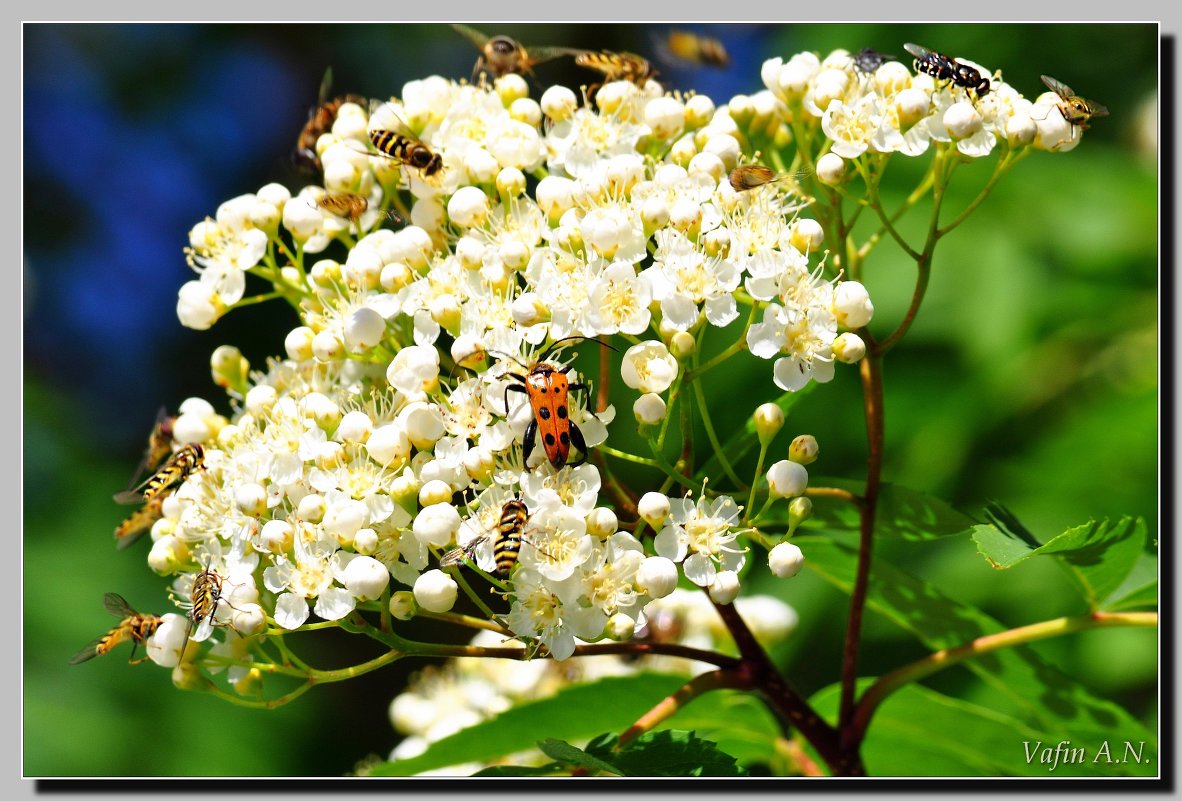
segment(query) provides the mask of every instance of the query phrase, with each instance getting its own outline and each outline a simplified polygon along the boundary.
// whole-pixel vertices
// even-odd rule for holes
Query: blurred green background
[[[101,608],[102,593],[116,590],[142,611],[165,611],[163,584],[145,565],[147,543],[117,553],[110,534],[127,510],[109,499],[129,478],[157,408],[198,394],[229,410],[208,377],[208,355],[224,341],[238,345],[256,366],[278,352],[292,320],[282,308],[256,308],[232,315],[209,332],[185,331],[175,322],[175,291],[188,277],[181,251],[189,227],[224,200],[274,180],[300,186],[286,160],[327,65],[335,71],[334,91],[386,96],[428,73],[467,78],[476,51],[444,25],[186,26],[26,25],[25,42],[24,703],[25,776],[334,776],[371,753],[386,756],[398,740],[388,721],[387,706],[417,664],[399,665],[355,681],[319,688],[278,711],[256,712],[173,688],[164,669],[126,665],[126,648],[79,666],[66,664],[74,652],[115,622]],[[562,25],[483,26],[527,43],[651,51],[656,37],[674,27],[692,27],[728,42],[736,62],[724,73],[657,65],[675,88],[696,88],[722,103],[733,94],[759,91],[759,63],[772,55],[868,46],[901,56],[908,41],[995,68],[1030,98],[1043,91],[1038,74],[1050,74],[1110,108],[1071,154],[1036,153],[1024,161],[938,250],[927,299],[914,328],[886,362],[886,480],[927,491],[974,515],[992,497],[1004,502],[1043,540],[1089,519],[1139,514],[1158,526],[1157,28],[1153,25]],[[1014,626],[1083,610],[1060,571],[1034,560],[1004,574],[991,570],[965,538],[907,548],[897,565]],[[1111,629],[1039,643],[1036,649],[1100,695],[1111,697],[1151,724],[1156,723],[1156,631]],[[776,656],[796,686],[807,694],[835,680],[847,601],[808,570],[791,582],[757,581],[754,590],[776,593],[798,608],[802,625]],[[836,379],[798,403],[774,448],[782,451],[797,433],[813,433],[822,446],[811,475],[861,479],[865,465],[864,426],[856,370],[838,369]],[[892,245],[883,244],[865,266],[880,336],[894,328],[909,300],[915,270]],[[721,369],[706,389],[715,408],[739,408],[721,427],[736,428],[758,401],[735,403],[735,386],[761,401],[772,396],[769,363],[746,359]],[[912,640],[872,614],[866,620],[865,673],[882,672],[923,654]],[[325,637],[310,647],[326,667],[372,655],[348,637]],[[992,158],[960,170],[946,206],[963,207],[989,175]],[[928,681],[935,688],[985,703],[988,698],[966,671],[953,669]],[[558,61],[538,68],[541,84],[586,82],[589,75]],[[887,200],[910,187],[907,165],[888,178]],[[60,131],[72,121],[88,133],[63,153]],[[613,399],[625,419],[632,397]]]

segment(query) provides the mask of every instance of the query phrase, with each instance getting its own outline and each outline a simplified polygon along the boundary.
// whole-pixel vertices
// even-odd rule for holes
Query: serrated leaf
[[[913,541],[925,541],[969,532],[977,522],[954,508],[947,502],[906,486],[884,483],[880,488],[876,517],[876,536]],[[854,504],[836,499],[813,498],[813,520],[831,529],[857,531],[860,526],[860,512]],[[842,479],[810,478],[810,485],[837,487],[859,495],[864,491],[864,483]]]
[[[605,731],[623,731],[653,706],[685,683],[687,677],[660,673],[642,673],[630,676],[606,678],[593,683],[569,686],[548,698],[519,705],[489,720],[457,732],[430,745],[427,751],[417,756],[376,766],[370,775],[405,776],[470,762],[489,762],[526,750],[532,750],[541,736],[573,741],[595,736]]]
[[[1083,748],[1087,757],[1081,761],[1064,762],[1064,753],[1053,763],[1056,747],[1067,738],[1061,728],[1039,729],[1011,714],[944,695],[921,685],[908,685],[889,696],[876,711],[860,751],[869,776],[1085,776],[1091,778],[1106,776],[1151,776],[1156,774],[1157,755],[1146,746],[1145,761],[1108,764],[1103,758],[1093,763],[1105,740],[1086,741],[1070,739],[1070,748]],[[841,689],[834,684],[815,694],[810,701],[821,714],[835,715]],[[1122,753],[1124,732],[1115,731],[1107,733],[1110,752],[1119,738]]]
[[[618,775],[626,775],[621,769],[610,763],[562,740],[548,738],[537,743],[539,749],[547,756],[559,763],[568,766],[584,768],[597,773],[608,773]]]
[[[661,727],[695,731],[699,736],[716,743],[721,750],[735,757],[739,764],[747,768],[757,764],[771,765],[776,759],[776,739],[781,736],[780,728],[768,707],[751,694],[733,690],[718,690],[699,696],[668,719]]]
[[[1062,736],[1093,741],[1109,736],[1155,743],[1152,732],[1119,705],[1092,695],[1085,687],[1050,663],[1028,645],[994,651],[959,663],[991,688],[998,697],[998,708],[1007,710],[1036,730],[1062,732]],[[948,648],[1008,629],[983,611],[950,598],[935,587],[901,571],[876,554],[866,605],[917,637],[925,645],[934,650]],[[848,593],[853,584],[857,550],[826,537],[798,536],[794,540],[806,554],[805,566]]]
[[[758,446],[758,435],[755,428],[753,416],[748,416],[743,428],[734,433],[727,441],[722,443],[722,450],[732,466]],[[811,392],[816,387],[816,382],[811,382],[796,392],[786,392],[773,402],[786,414],[802,398]],[[717,454],[713,454],[696,473],[694,481],[699,483],[704,477],[720,475],[722,469],[720,460]]]
[[[1125,582],[1138,558],[1143,554],[1148,531],[1143,519],[1125,517],[1114,523],[1107,521],[1092,522],[1069,529],[1037,547],[1032,547],[1009,530],[990,525],[975,527],[973,537],[981,554],[997,569],[1008,569],[1034,556],[1052,556],[1062,563],[1074,580],[1092,611],[1098,611],[1105,601]]]
[[[725,753],[713,742],[700,738],[693,731],[664,730],[645,733],[613,753],[610,758],[629,776],[737,776],[744,775],[733,756]]]

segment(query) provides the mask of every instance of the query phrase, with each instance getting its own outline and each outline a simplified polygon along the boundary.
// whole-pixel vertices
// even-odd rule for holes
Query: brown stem
[[[856,751],[845,751],[841,747],[837,731],[819,716],[777,670],[733,605],[713,604],[733,637],[742,658],[741,673],[745,674],[748,685],[756,689],[779,719],[786,736],[789,727],[793,727],[803,735],[825,761],[835,775],[852,776],[865,775],[864,767]]]
[[[884,429],[883,400],[881,361],[871,355],[860,361],[860,370],[863,387],[868,446],[868,465],[865,492],[860,507],[860,536],[858,562],[845,638],[842,669],[842,686],[838,722],[839,728],[848,738],[854,707],[854,696],[857,677],[858,653],[863,615],[868,590],[876,509],[880,485]],[[843,747],[852,750],[851,744],[843,739]]]
[[[741,671],[732,668],[713,671],[696,676],[672,694],[661,700],[620,735],[619,744],[624,745],[670,717],[699,695],[715,689],[750,689]]]
[[[628,487],[620,483],[608,466],[604,455],[597,451],[592,451],[592,458],[599,470],[603,487],[611,497],[616,509],[618,518],[624,521],[634,521],[638,518],[637,506],[638,496]]]

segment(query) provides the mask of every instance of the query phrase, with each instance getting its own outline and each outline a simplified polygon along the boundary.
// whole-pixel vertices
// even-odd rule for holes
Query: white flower
[[[585,640],[596,640],[603,632],[608,617],[597,607],[583,607],[578,603],[579,591],[578,583],[573,578],[565,582],[553,583],[534,570],[522,569],[515,573],[512,605],[506,621],[513,632],[520,635],[538,639],[546,645],[555,659],[564,660],[574,652],[576,637]]]
[[[738,524],[739,507],[728,496],[720,496],[712,500],[701,497],[696,503],[690,498],[672,499],[669,520],[653,541],[657,554],[683,564],[683,572],[689,580],[703,587],[710,587],[718,569],[739,571],[744,562],[743,551],[731,546],[739,533],[732,528]]]
[[[678,576],[676,565],[672,560],[662,556],[652,556],[644,559],[638,569],[636,576],[636,586],[643,592],[653,598],[662,598],[670,594],[676,588]]]
[[[788,460],[780,460],[771,466],[767,474],[767,479],[772,497],[786,498],[802,495],[807,485],[808,473],[804,466],[796,462]]]
[[[676,360],[661,341],[649,340],[633,346],[625,352],[621,366],[622,379],[626,385],[643,393],[660,393],[668,389],[677,375],[678,365]]]
[[[804,557],[799,547],[792,543],[782,542],[773,547],[769,554],[769,566],[773,574],[780,578],[788,578],[796,575],[803,567]]]
[[[440,570],[434,569],[424,573],[415,581],[413,589],[415,601],[424,609],[431,612],[441,613],[449,611],[455,603],[458,593],[458,586],[452,578]]]

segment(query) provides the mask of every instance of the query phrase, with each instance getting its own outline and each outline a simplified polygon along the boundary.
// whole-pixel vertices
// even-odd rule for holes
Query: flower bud
[[[293,537],[293,527],[286,520],[274,519],[264,523],[259,534],[259,548],[273,554],[282,553],[292,547]]]
[[[494,89],[506,107],[511,106],[514,101],[529,96],[529,87],[523,76],[516,73],[510,73],[495,79],[494,84]]]
[[[329,362],[341,359],[345,354],[344,344],[334,332],[326,329],[315,335],[312,342],[312,350],[316,359],[321,362]]]
[[[678,134],[684,128],[686,117],[686,110],[683,104],[675,98],[670,96],[661,96],[651,100],[644,106],[644,121],[658,139],[667,140]]]
[[[211,357],[211,367],[213,382],[220,388],[232,390],[240,395],[245,393],[250,364],[237,348],[229,345],[223,345],[216,348]]]
[[[443,481],[437,479],[435,480],[429,480],[420,487],[418,496],[420,505],[426,507],[436,504],[446,503],[451,500],[453,493],[450,485]]]
[[[332,438],[339,442],[354,442],[363,443],[367,440],[373,429],[373,424],[367,413],[358,409],[347,413],[342,417]]]
[[[379,537],[373,528],[361,528],[354,536],[353,541],[353,547],[356,552],[363,555],[371,555],[376,551],[379,544]]]
[[[895,97],[895,106],[899,117],[900,125],[906,128],[911,126],[927,115],[931,102],[930,94],[917,86],[901,90]]]
[[[824,232],[821,226],[814,218],[800,218],[793,224],[790,244],[801,253],[811,253],[821,248],[824,242]]]
[[[635,581],[638,589],[652,598],[662,598],[670,594],[676,587],[678,579],[678,572],[676,564],[666,557],[656,556],[650,556],[645,559],[638,568]]]
[[[851,364],[859,362],[866,354],[866,345],[860,336],[851,332],[844,332],[834,339],[831,347],[834,357],[840,362]]]
[[[981,130],[983,123],[982,117],[970,101],[958,101],[949,107],[944,113],[943,122],[950,136],[955,140],[966,139]]]
[[[696,350],[697,345],[694,336],[687,331],[677,330],[670,339],[670,352],[678,359],[683,359],[692,355]]]
[[[845,162],[837,153],[829,152],[822,155],[818,160],[816,166],[816,173],[818,180],[827,185],[834,186],[840,182],[845,170]]]
[[[159,538],[153,542],[148,558],[149,567],[159,575],[170,575],[179,571],[189,563],[190,553],[188,546],[175,536],[170,534]]]
[[[807,465],[813,463],[818,458],[819,450],[819,446],[817,441],[814,436],[807,434],[795,437],[789,447],[789,458],[791,461],[801,465]]]
[[[804,558],[800,548],[793,543],[781,542],[772,548],[769,554],[769,567],[774,575],[780,578],[789,578],[798,574],[803,566]]]
[[[806,496],[799,496],[794,498],[789,502],[788,509],[789,533],[794,532],[798,526],[812,515],[813,507],[811,499]]]
[[[686,167],[690,164],[699,151],[692,135],[686,134],[674,142],[670,150],[668,158],[674,164]]]
[[[708,591],[711,598],[717,604],[724,605],[732,603],[737,596],[740,588],[738,574],[732,570],[724,570],[716,573],[714,580],[710,586]]]
[[[447,213],[451,220],[462,227],[472,227],[482,224],[487,217],[489,210],[489,201],[483,190],[474,186],[465,186],[460,188],[452,195],[447,204]]]
[[[728,173],[728,169],[721,156],[714,152],[701,152],[691,157],[687,164],[687,169],[690,174],[698,174],[707,175],[716,181],[721,181]]]
[[[655,530],[659,530],[670,513],[670,502],[667,496],[658,492],[651,491],[645,493],[638,502],[637,509],[641,518]]]
[[[246,515],[257,518],[267,510],[267,492],[260,484],[252,482],[240,485],[234,491],[235,504],[239,511]]]
[[[694,128],[701,127],[709,123],[716,110],[714,102],[706,95],[697,94],[688,98],[685,103],[686,125]]]
[[[618,531],[618,518],[613,510],[603,507],[595,507],[586,517],[587,532],[600,539],[606,539]]]
[[[554,85],[544,91],[540,100],[540,106],[543,112],[555,122],[560,122],[571,116],[578,109],[578,99],[572,90],[564,86]]]
[[[607,638],[614,641],[621,642],[629,640],[632,638],[635,628],[635,620],[624,613],[617,613],[608,619],[605,625],[604,633]]]
[[[288,357],[296,361],[305,361],[313,357],[312,344],[314,334],[308,326],[299,326],[289,332],[285,339],[284,346]]]
[[[494,453],[486,447],[476,447],[468,450],[463,457],[464,469],[473,480],[484,484],[490,480],[496,463]]]
[[[1033,141],[1037,132],[1037,126],[1030,114],[1016,112],[1007,120],[1005,130],[1007,141],[1011,147],[1018,147],[1028,145]]]
[[[524,193],[527,185],[525,176],[519,168],[510,166],[502,169],[497,175],[496,184],[498,192],[508,197],[517,197]]]
[[[372,432],[365,445],[366,450],[370,457],[383,466],[399,465],[410,456],[410,440],[405,430],[398,424],[387,424],[376,429]]]
[[[257,603],[250,602],[248,603],[236,603],[236,609],[232,610],[230,621],[232,628],[243,636],[250,636],[264,630],[266,626],[266,618],[262,607]]]
[[[415,602],[425,610],[438,613],[446,612],[451,609],[457,599],[458,587],[455,581],[445,573],[437,569],[432,569],[419,576],[414,583],[413,594]]]
[[[459,529],[461,521],[458,511],[450,503],[440,502],[422,509],[415,518],[412,524],[412,530],[415,536],[422,544],[443,547],[450,543]],[[448,492],[449,500],[451,495],[449,487]]]
[[[234,680],[232,686],[239,695],[246,696],[254,696],[259,694],[263,680],[263,672],[257,668],[251,668]],[[248,635],[239,624],[235,623],[234,628],[245,635]],[[257,633],[261,628],[249,631],[249,634]],[[235,619],[239,616],[235,615]]]
[[[766,447],[781,429],[785,421],[785,415],[783,409],[775,403],[767,402],[757,407],[753,416],[753,420],[760,445]]]
[[[542,118],[542,112],[539,103],[531,98],[525,97],[514,100],[509,107],[509,113],[511,118],[535,128],[541,124]]]
[[[360,601],[372,600],[381,597],[389,583],[390,576],[389,572],[381,562],[369,556],[358,556],[349,561],[343,571],[342,584]]]
[[[415,596],[411,591],[400,591],[392,594],[388,606],[389,611],[394,618],[400,620],[408,620],[413,617]]]
[[[363,307],[353,311],[346,320],[344,330],[345,342],[352,353],[358,353],[374,347],[380,342],[385,334],[386,326],[385,319],[374,309],[367,307]]]
[[[323,520],[327,510],[327,503],[324,497],[316,493],[310,493],[302,498],[297,506],[296,515],[297,519],[306,522],[314,524],[319,523]]]
[[[795,462],[787,460],[780,460],[771,466],[767,474],[767,478],[771,496],[777,498],[785,498],[799,496],[804,492],[807,486],[808,474],[806,469],[801,465]]]
[[[839,324],[850,329],[855,329],[863,327],[869,323],[873,316],[874,308],[866,289],[861,283],[854,281],[843,281],[837,285],[834,291],[833,302],[833,311]]]
[[[247,411],[256,416],[266,413],[275,403],[277,399],[277,392],[275,388],[269,385],[262,384],[251,388],[246,394],[244,404]]]
[[[637,422],[643,425],[654,425],[664,419],[667,409],[665,401],[656,393],[647,393],[642,395],[634,402],[633,409]]]

